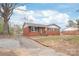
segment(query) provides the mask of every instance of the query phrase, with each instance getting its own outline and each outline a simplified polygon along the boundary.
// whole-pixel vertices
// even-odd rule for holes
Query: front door
[[[46,35],[45,28],[43,27],[41,28],[40,29],[40,35]]]

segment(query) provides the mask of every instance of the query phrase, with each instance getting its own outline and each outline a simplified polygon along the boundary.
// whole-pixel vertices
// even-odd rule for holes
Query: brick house
[[[60,35],[60,27],[58,25],[54,24],[47,25],[39,24],[29,23],[25,23],[23,26],[23,35],[28,36],[36,36],[40,35],[38,36],[43,35]]]
[[[63,31],[62,32],[63,35],[79,35],[79,31],[78,27],[71,27],[67,28]]]

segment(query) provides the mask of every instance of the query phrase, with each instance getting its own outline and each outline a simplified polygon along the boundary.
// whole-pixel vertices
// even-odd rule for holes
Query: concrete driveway
[[[67,55],[59,52],[56,52],[55,50],[48,47],[42,45],[37,42],[36,42],[31,39],[22,37],[19,39],[17,40],[19,41],[21,46],[25,48],[32,53],[29,55],[42,56],[65,56]]]
[[[30,39],[23,37],[19,37],[19,38],[15,40],[16,39],[1,39],[0,42],[0,48],[4,48],[7,49],[5,48],[12,49],[18,49],[16,48],[20,49],[24,48],[26,51],[23,52],[26,53],[28,52],[29,53],[25,55],[34,56],[67,56],[65,54],[58,52],[55,51],[55,50],[48,47],[46,47]]]

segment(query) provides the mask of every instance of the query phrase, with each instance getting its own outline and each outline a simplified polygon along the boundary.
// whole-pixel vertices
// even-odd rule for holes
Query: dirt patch
[[[12,50],[6,49],[0,49],[0,56],[16,56],[16,54],[11,51]]]
[[[29,51],[24,48],[11,49],[8,49],[0,48],[0,56],[23,56],[30,55]]]

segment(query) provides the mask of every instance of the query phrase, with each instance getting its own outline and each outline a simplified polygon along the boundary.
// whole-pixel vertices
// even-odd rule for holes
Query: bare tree
[[[76,23],[72,20],[69,20],[68,22],[68,26],[66,27],[75,27]]]
[[[79,31],[79,19],[76,20],[78,29]]]
[[[0,14],[4,21],[3,30],[4,35],[5,34],[9,34],[9,26],[8,22],[11,16],[16,5],[15,3],[1,3],[0,6]]]

